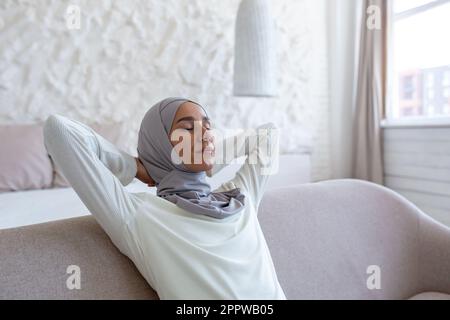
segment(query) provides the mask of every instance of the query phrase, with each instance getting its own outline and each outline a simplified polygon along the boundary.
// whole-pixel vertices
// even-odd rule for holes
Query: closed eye
[[[185,124],[182,124],[181,128],[190,131],[194,129],[194,125],[193,121],[188,121],[184,120]],[[211,130],[211,125],[209,121],[205,121],[203,124],[203,125],[207,130]]]
[[[197,121],[194,117],[190,116],[186,116],[186,117],[181,118],[177,120],[177,123],[180,123],[184,122],[193,124],[194,121]],[[211,125],[210,119],[209,118],[205,116],[206,117],[203,117],[201,121],[202,121],[203,125],[205,125],[205,127],[209,129]],[[201,120],[197,120],[199,121]]]

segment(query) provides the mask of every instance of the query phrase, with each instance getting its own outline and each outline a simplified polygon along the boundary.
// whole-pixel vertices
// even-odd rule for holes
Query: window
[[[449,117],[450,91],[450,0],[391,0],[391,11],[389,53],[388,73],[389,88],[387,102],[386,118],[395,120],[408,118]]]
[[[434,79],[433,74],[428,74],[428,76],[426,84],[428,88],[432,88],[434,83]]]
[[[444,107],[444,114],[450,114],[450,106],[447,102]]]
[[[444,72],[443,83],[441,84],[445,87],[450,87],[450,70],[448,70]]]
[[[404,76],[402,80],[402,95],[403,99],[408,100],[413,98],[414,90],[415,92],[413,79],[414,81],[413,77],[408,75],[409,76]]]
[[[450,86],[445,88],[444,88],[443,92],[443,96],[446,98],[450,98]],[[450,103],[450,100],[449,101]]]

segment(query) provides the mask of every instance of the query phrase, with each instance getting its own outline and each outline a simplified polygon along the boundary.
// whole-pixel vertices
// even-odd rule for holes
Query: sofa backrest
[[[0,295],[0,299],[156,299],[157,295],[150,287],[129,259],[120,253],[92,216],[75,218],[4,230],[0,230]],[[80,271],[80,289],[73,287],[78,285],[73,277]]]

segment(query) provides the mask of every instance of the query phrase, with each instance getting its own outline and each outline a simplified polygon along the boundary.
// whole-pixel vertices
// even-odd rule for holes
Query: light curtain
[[[357,66],[356,89],[357,89],[353,108],[353,142],[352,165],[352,178],[367,180],[383,185],[382,131],[380,127],[380,122],[383,116],[385,107],[386,59],[387,31],[387,0],[363,0],[363,13],[360,25],[359,50]],[[372,19],[381,19],[378,22]]]

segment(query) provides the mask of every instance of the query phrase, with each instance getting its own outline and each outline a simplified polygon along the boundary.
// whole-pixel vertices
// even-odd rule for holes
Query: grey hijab
[[[194,101],[182,98],[168,98],[159,102],[149,109],[143,118],[139,132],[137,153],[144,166],[156,183],[157,191],[157,196],[161,197],[192,213],[201,214],[220,219],[239,213],[244,207],[244,196],[238,188],[223,192],[211,192],[210,187],[206,180],[206,172],[189,172],[183,164],[174,164],[171,159],[172,146],[169,135],[176,112],[182,104],[189,101],[203,107]]]

